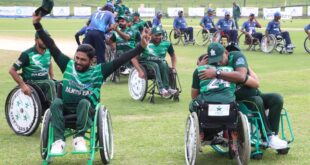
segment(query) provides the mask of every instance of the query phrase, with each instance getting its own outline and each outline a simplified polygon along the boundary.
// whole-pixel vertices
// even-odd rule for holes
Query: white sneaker
[[[121,73],[121,74],[128,75],[130,73],[131,69],[127,68],[122,72]]]
[[[296,47],[292,44],[290,44],[286,47],[289,48],[294,48]]]
[[[52,144],[51,153],[52,154],[64,154],[65,150],[66,144],[63,140],[60,139],[56,141]]]
[[[269,147],[274,149],[276,150],[280,149],[284,149],[288,147],[288,143],[285,141],[281,139],[277,136],[276,135],[272,135],[268,137],[269,139]]]
[[[159,93],[164,97],[166,98],[171,96],[169,92],[165,89],[163,89],[165,88],[161,89]]]
[[[73,145],[74,151],[81,152],[87,152],[86,142],[85,141],[83,137],[77,137],[73,139]]]
[[[168,91],[170,95],[173,95],[177,93],[179,91],[175,89],[169,88]]]

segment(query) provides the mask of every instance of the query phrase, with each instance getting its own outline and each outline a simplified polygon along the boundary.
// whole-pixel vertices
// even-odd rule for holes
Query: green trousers
[[[34,81],[29,81],[29,82],[39,86],[44,94],[46,94],[47,99],[50,103],[51,102],[56,98],[56,89],[55,82],[52,80],[32,80]]]
[[[151,69],[155,71],[156,82],[157,82],[159,90],[160,89],[164,89],[162,88],[168,89],[170,88],[169,83],[169,67],[166,61],[164,60],[149,60],[145,61],[142,61],[147,64],[148,69]]]
[[[242,101],[247,107],[248,108],[253,111],[259,111],[262,117],[263,122],[267,133],[267,135],[275,134],[276,135],[278,134],[279,130],[280,117],[283,106],[283,100],[282,96],[276,93],[272,93],[262,94],[262,93],[257,96],[248,97],[247,99],[243,99]],[[268,108],[269,112],[268,118],[265,112]],[[237,100],[240,101],[242,100]]]
[[[65,128],[65,126],[64,115],[71,114],[75,114],[77,115],[76,126],[76,132],[74,136],[75,137],[84,136],[85,133],[92,124],[92,119],[94,114],[94,109],[89,101],[85,99],[80,100],[78,104],[77,105],[72,104],[68,105],[69,104],[64,104],[62,99],[58,98],[56,98],[52,103],[51,108],[50,108],[52,116],[51,117],[51,121],[53,125],[54,129],[54,137],[55,141],[60,139],[65,140],[64,134]]]

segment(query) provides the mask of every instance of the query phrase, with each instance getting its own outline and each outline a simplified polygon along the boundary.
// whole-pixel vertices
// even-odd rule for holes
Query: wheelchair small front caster
[[[281,155],[287,155],[289,151],[290,148],[283,148],[285,149],[281,149],[277,150],[278,154]]]

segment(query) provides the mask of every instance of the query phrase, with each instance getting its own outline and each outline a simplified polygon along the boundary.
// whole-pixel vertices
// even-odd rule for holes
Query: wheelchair
[[[306,51],[310,54],[310,38],[309,40],[308,35],[305,39],[304,43],[304,47]]]
[[[281,54],[286,53],[292,54],[293,53],[293,49],[290,50],[285,48],[286,43],[282,36],[278,35],[276,36],[271,34],[267,36],[263,36],[261,43],[261,50],[266,53],[272,53],[274,49],[275,50]]]
[[[227,46],[230,41],[230,39],[229,35],[225,34],[224,31],[219,30],[215,32],[212,39],[212,42],[216,42],[220,43],[225,47]]]
[[[158,90],[158,86],[156,82],[155,71],[155,69],[150,66],[148,66],[145,62],[141,61],[140,62],[140,66],[144,73],[145,78],[140,78],[138,74],[138,72],[134,67],[131,71],[129,75],[128,84],[129,93],[131,97],[135,100],[139,100],[142,101],[144,100],[147,93],[151,95],[149,98],[149,102],[151,103],[155,103],[155,94],[160,95],[161,97],[161,95]],[[182,89],[179,78],[177,73],[174,73],[171,68],[169,71],[169,83],[171,88],[177,90],[177,93],[171,96],[170,99],[171,99],[178,102],[179,100],[179,95],[182,91]]]
[[[74,151],[68,153],[75,154],[88,154],[89,156],[87,163],[89,165],[93,163],[95,157],[95,153],[99,150],[101,158],[102,163],[107,164],[112,160],[114,151],[113,137],[112,126],[112,122],[110,114],[108,110],[102,105],[98,104],[96,107],[96,111],[93,119],[93,123],[91,127],[89,132],[86,133],[84,137],[89,143],[89,151],[85,152],[78,152]],[[50,163],[53,157],[61,157],[67,154],[68,152],[61,154],[51,154],[51,148],[54,141],[54,136],[53,125],[51,122],[51,113],[49,109],[45,113],[43,119],[41,130],[40,141],[40,150],[41,156],[43,160],[42,164],[46,165]],[[76,127],[76,118],[77,118],[76,114],[64,115],[65,123],[65,136],[66,138],[74,135]]]
[[[229,104],[207,103],[203,103],[200,107],[196,112],[192,112],[187,118],[184,141],[185,145],[185,159],[187,165],[193,165],[197,162],[197,158],[202,150],[201,146],[210,145],[217,153],[224,155],[228,155],[232,160],[234,157],[239,165],[244,164],[248,164],[250,157],[251,148],[250,141],[249,127],[247,117],[238,110],[238,105],[235,103]]]
[[[253,111],[247,108],[242,101],[240,102],[239,103],[239,107],[241,112],[246,115],[249,121],[250,129],[251,144],[253,148],[252,152],[251,153],[251,158],[257,160],[262,159],[263,155],[263,153],[262,149],[267,149],[268,147],[269,142],[265,128],[263,122],[261,115],[258,111]],[[294,136],[291,125],[290,119],[288,113],[286,109],[282,109],[280,120],[280,130],[281,138],[286,141],[290,144],[294,141]],[[288,147],[289,148],[281,149],[277,150],[277,154],[284,155],[288,154],[290,148]],[[288,132],[285,132],[285,128],[286,126],[289,130],[289,135],[290,137],[287,136]],[[266,139],[266,142],[263,142],[262,138]],[[261,131],[259,126],[261,126],[262,130]],[[286,125],[285,123],[286,120]]]
[[[177,45],[181,42],[185,47],[185,45],[189,45],[190,44],[195,45],[195,42],[185,42],[185,38],[189,38],[189,34],[185,34],[187,33],[180,31],[182,32],[179,32],[174,29],[172,29],[169,34],[169,38],[170,42],[174,45]]]
[[[196,35],[195,41],[198,46],[205,46],[209,43],[210,43],[214,35],[214,33],[212,33],[208,30],[204,31],[202,28],[201,31],[200,29]]]
[[[35,84],[30,82],[25,82],[31,90],[30,96],[25,95],[22,91],[20,87],[18,86],[11,90],[6,99],[5,106],[5,113],[7,122],[11,129],[18,135],[29,136],[33,134],[37,129],[41,121],[41,119],[45,111],[51,105],[47,98],[45,94],[39,86]]]
[[[250,35],[243,33],[241,33],[238,37],[238,44],[240,48],[240,49],[245,50],[250,50],[257,51],[261,49],[260,46],[261,45],[259,39],[255,38]]]

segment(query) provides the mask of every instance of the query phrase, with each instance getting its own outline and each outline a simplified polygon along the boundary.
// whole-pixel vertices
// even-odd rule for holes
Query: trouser
[[[215,28],[211,28],[207,30],[211,33],[215,33],[217,30]],[[205,29],[204,31],[203,29],[203,33],[206,33]]]
[[[187,35],[185,35],[185,39],[187,42],[187,40],[193,41],[193,28],[192,27],[189,27],[185,28],[180,28],[180,31],[186,33]],[[187,36],[188,35],[189,35],[189,39],[188,40]]]
[[[276,35],[281,35],[286,42],[285,48],[286,47],[290,44],[291,44],[291,39],[289,33],[287,31],[283,31],[285,32],[282,32],[279,34]]]
[[[263,34],[259,32],[256,32],[251,35],[253,36],[251,37],[256,38],[261,42],[263,35]]]
[[[151,69],[155,71],[156,82],[157,82],[159,90],[160,89],[169,89],[169,67],[166,61],[164,60],[149,60],[145,61],[142,62],[145,62],[148,69]]]
[[[239,29],[238,23],[239,17],[233,17],[236,27],[236,29]]]
[[[95,52],[97,63],[97,64],[101,63],[105,63],[105,36],[104,32],[97,30],[91,30],[87,32],[83,41],[83,44],[89,44],[95,48]]]
[[[123,54],[128,51],[130,50],[116,50],[116,58],[118,58]],[[132,66],[132,65],[131,61],[129,61],[122,65],[123,66],[129,68],[133,67]]]
[[[238,31],[236,30],[225,30],[223,31],[224,33],[225,34],[229,36],[229,42],[232,42],[237,43]]]
[[[53,124],[54,132],[54,137],[55,141],[59,140],[60,139],[65,140],[64,134],[65,128],[65,126],[64,115],[71,114],[75,114],[77,115],[76,126],[76,132],[74,136],[75,137],[84,136],[85,133],[92,124],[92,118],[95,113],[93,112],[95,111],[91,104],[88,100],[84,99],[80,100],[78,104],[67,104],[63,103],[63,100],[59,98],[56,98],[52,103],[50,110],[51,110],[51,123]]]
[[[54,81],[52,80],[31,80],[33,81],[29,81],[29,82],[39,86],[42,91],[42,92],[47,95],[45,95],[47,99],[50,103],[55,99],[57,95],[56,92],[56,86]]]

